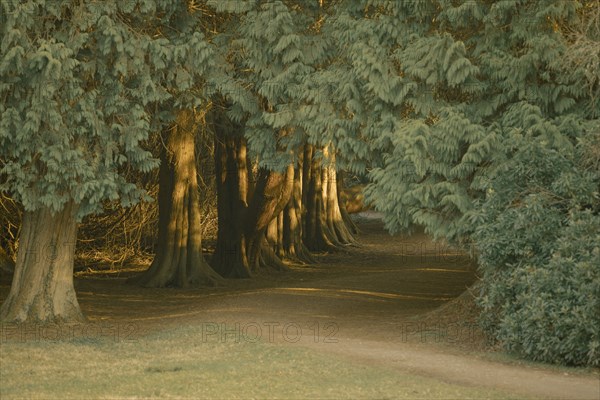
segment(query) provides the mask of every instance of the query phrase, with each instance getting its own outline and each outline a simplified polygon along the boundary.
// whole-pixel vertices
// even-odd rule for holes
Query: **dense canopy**
[[[479,265],[482,326],[507,348],[536,360],[597,366],[600,361],[600,198],[600,115],[599,4],[582,0],[451,1],[447,0],[264,0],[190,1],[143,0],[111,1],[3,0],[0,6],[0,188],[25,210],[13,284],[0,316],[11,321],[81,319],[72,285],[74,246],[60,246],[60,241],[75,241],[77,221],[90,214],[101,214],[109,201],[120,201],[124,207],[150,199],[138,177],[160,166],[158,246],[153,264],[136,283],[155,287],[215,284],[226,278],[248,277],[269,269],[285,270],[284,260],[313,263],[310,251],[331,250],[353,244],[355,228],[339,200],[345,174],[368,184],[364,195],[392,233],[424,226],[425,232],[470,250]],[[211,267],[202,257],[196,159],[213,159],[220,226]],[[47,241],[56,248],[48,263],[38,263],[27,255]],[[198,152],[194,143],[202,129],[213,135],[211,154]]]

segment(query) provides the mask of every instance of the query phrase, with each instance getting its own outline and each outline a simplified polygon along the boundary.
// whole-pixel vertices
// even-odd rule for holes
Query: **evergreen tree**
[[[178,110],[175,123],[167,127],[163,133],[164,147],[161,154],[159,197],[159,213],[158,242],[154,259],[148,270],[139,276],[132,278],[132,282],[148,287],[164,287],[169,286],[182,287],[202,285],[212,286],[221,281],[220,277],[206,262],[202,253],[201,238],[200,205],[196,165],[195,140],[199,122],[197,112],[189,110]]]
[[[338,118],[325,122],[326,114],[316,112],[315,124],[330,126],[334,142],[352,164],[363,169],[365,157],[374,167],[370,172],[372,183],[366,191],[367,200],[383,213],[386,224],[391,231],[408,230],[420,224],[432,235],[475,246],[484,276],[482,297],[488,329],[509,348],[517,349],[532,358],[571,363],[597,363],[597,336],[588,329],[598,325],[597,316],[590,311],[598,285],[598,275],[586,269],[596,252],[582,243],[580,259],[572,264],[579,281],[569,283],[561,302],[573,313],[583,304],[582,318],[564,324],[554,306],[544,307],[545,326],[536,330],[545,340],[535,347],[535,318],[522,300],[525,293],[538,301],[551,292],[525,290],[521,284],[544,276],[525,272],[544,268],[551,254],[559,250],[559,230],[577,222],[582,208],[598,209],[598,173],[576,165],[579,143],[594,143],[599,108],[596,94],[597,82],[589,63],[575,63],[567,74],[562,61],[568,58],[570,45],[563,32],[576,28],[590,6],[581,1],[430,1],[369,1],[345,3],[328,22],[341,58],[318,78],[341,90],[328,89],[331,101],[326,104]],[[554,296],[566,281],[558,276],[567,272],[553,263],[557,279]],[[555,351],[546,339],[554,335],[562,343]],[[563,329],[572,329],[573,336],[565,337]],[[521,283],[515,288],[517,273]]]
[[[225,97],[215,110],[214,123],[216,133],[215,154],[218,168],[219,204],[219,234],[213,267],[226,276],[243,277],[264,267],[285,268],[280,258],[287,257],[309,262],[313,261],[302,241],[302,193],[300,156],[306,137],[296,116],[295,106],[299,98],[298,92],[318,61],[323,56],[321,39],[313,27],[318,3],[287,4],[281,1],[267,1],[248,9],[246,2],[239,2],[239,7],[226,6],[237,11],[235,28],[217,40],[230,56],[231,67],[229,74],[216,81],[215,85]],[[252,184],[252,161],[256,160],[256,183]],[[219,3],[214,6],[220,11],[224,6]]]
[[[172,48],[166,50],[164,56],[175,76],[175,82],[168,87],[174,99],[164,104],[157,116],[164,122],[165,127],[160,134],[164,145],[161,152],[158,241],[154,259],[149,269],[129,281],[148,287],[162,287],[169,286],[182,287],[204,285],[212,286],[221,281],[221,277],[207,264],[202,253],[200,210],[195,143],[199,125],[205,122],[203,117],[208,109],[213,88],[209,84],[224,62],[214,47],[206,43],[211,40],[210,26],[223,20],[219,14],[206,15],[192,3],[187,4],[181,3],[165,30],[164,36],[173,43]],[[203,32],[199,37],[208,38],[195,49],[183,46],[179,43],[197,36],[199,32]]]
[[[0,312],[3,321],[70,321],[83,319],[73,288],[73,260],[77,223],[85,215],[100,211],[102,201],[120,199],[125,206],[145,197],[144,193],[124,178],[121,172],[125,165],[147,171],[158,164],[142,146],[151,131],[159,128],[168,116],[154,119],[148,111],[190,88],[194,76],[206,69],[211,50],[201,34],[187,29],[176,35],[170,26],[185,27],[186,4],[158,0],[122,1],[93,2],[57,1],[4,1],[0,3],[0,25],[2,41],[0,45],[0,154],[2,161],[2,188],[22,204],[25,209],[15,272],[10,293]]]

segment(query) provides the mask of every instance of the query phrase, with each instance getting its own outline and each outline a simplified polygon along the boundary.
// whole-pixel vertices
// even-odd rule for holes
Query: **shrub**
[[[479,210],[482,224],[475,230],[483,285],[479,302],[483,309],[482,324],[507,350],[516,352],[532,360],[573,365],[600,366],[600,216],[598,212],[598,172],[586,167],[587,154],[595,149],[590,138],[597,139],[598,133],[587,135],[576,150],[561,152],[534,138],[513,139],[518,149],[493,179],[489,193]]]

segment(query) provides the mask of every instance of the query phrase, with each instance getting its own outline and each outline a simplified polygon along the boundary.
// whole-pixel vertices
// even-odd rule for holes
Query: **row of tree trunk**
[[[232,122],[221,112],[214,112],[209,120],[215,132],[214,149],[218,215],[218,233],[216,249],[209,266],[202,253],[200,209],[195,152],[195,134],[199,122],[194,112],[185,110],[178,113],[175,123],[163,132],[164,147],[161,155],[159,199],[159,223],[158,242],[155,257],[149,269],[130,282],[147,287],[218,285],[225,278],[248,278],[265,270],[286,270],[285,259],[300,263],[314,263],[311,252],[329,250],[353,244],[356,230],[339,200],[341,181],[335,167],[335,154],[329,147],[318,151],[313,145],[305,145],[294,164],[289,165],[285,171],[270,171],[260,168],[249,160],[242,126]],[[77,224],[77,205],[71,202],[61,212],[53,213],[45,209],[25,212],[11,289],[0,310],[0,321],[33,322],[66,322],[83,320],[73,285],[73,269]]]
[[[281,172],[257,168],[248,160],[246,143],[241,126],[232,123],[226,118],[217,114],[212,122],[215,133],[215,162],[218,203],[218,233],[216,250],[211,265],[221,276],[229,278],[246,278],[265,269],[286,270],[284,259],[302,263],[314,263],[311,252],[329,250],[354,243],[353,226],[347,224],[351,220],[345,217],[339,202],[337,176],[333,156],[330,165],[324,166],[315,153],[314,146],[306,145],[305,150],[298,155],[296,163],[288,166],[286,170]]]

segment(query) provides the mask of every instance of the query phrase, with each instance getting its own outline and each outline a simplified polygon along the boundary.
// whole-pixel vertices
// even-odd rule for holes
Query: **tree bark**
[[[329,231],[333,236],[332,240],[341,245],[348,245],[357,243],[354,236],[346,222],[344,220],[339,201],[339,194],[338,189],[339,183],[337,182],[338,174],[336,170],[335,163],[336,159],[334,151],[330,151],[327,147],[324,150],[324,155],[329,160],[329,164],[323,168],[322,174],[323,178],[322,191],[323,201],[325,205],[325,217],[327,226]]]
[[[140,276],[133,279],[133,282],[146,287],[165,287],[169,286],[182,287],[206,285],[214,286],[222,279],[206,262],[201,251],[201,227],[194,138],[197,125],[192,110],[183,110],[178,113],[176,123],[166,131],[166,141],[161,158],[159,196],[159,221],[158,244],[155,257],[149,269]]]
[[[310,251],[324,251],[332,248],[333,244],[321,230],[321,222],[322,202],[320,180],[320,166],[314,155],[315,150],[313,145],[306,145],[303,158],[303,188],[302,193],[303,195],[302,202],[305,207],[303,214],[303,221],[304,225],[303,230],[303,241]]]
[[[231,278],[249,278],[251,274],[246,253],[247,241],[245,236],[244,223],[248,206],[248,171],[245,140],[237,132],[235,136],[225,132],[225,126],[229,125],[227,121],[222,118],[216,118],[215,123],[228,125],[215,126],[215,162],[217,194],[218,224],[217,243],[215,253],[212,259],[212,265],[215,270],[224,277]]]
[[[249,178],[253,175],[251,166],[247,159],[246,143],[242,133],[243,127],[230,121],[225,114],[223,108],[213,110],[210,116],[215,134],[215,167],[217,172],[218,220],[217,248],[212,259],[213,268],[226,278],[248,278],[262,270],[268,269],[281,270],[288,269],[282,260],[283,250],[283,238],[284,210],[290,201],[294,185],[294,168],[290,165],[284,174],[259,168],[255,181]]]
[[[334,250],[350,244],[355,244],[355,238],[345,222],[339,204],[337,173],[335,167],[335,156],[333,152],[329,152],[327,148],[323,149],[323,157],[328,163],[323,166],[322,160],[316,157],[314,146],[307,145],[304,152],[303,185],[303,202],[305,209],[303,216],[304,230],[303,228],[304,242],[310,251],[323,251]]]
[[[268,226],[284,208],[291,194],[291,184],[286,184],[286,174],[260,170],[253,194],[248,200],[249,183],[245,143],[242,138],[232,139],[219,134],[215,144],[215,158],[217,174],[218,218],[219,224],[216,250],[212,260],[213,268],[223,276],[229,278],[248,278],[263,269],[285,270],[286,267],[270,245],[266,235]]]
[[[282,231],[280,235],[281,245],[280,243],[281,252],[281,256],[296,262],[307,264],[312,264],[316,262],[310,253],[303,240],[303,198],[302,194],[303,180],[303,160],[301,155],[297,170],[295,170],[291,197],[282,214],[281,222],[277,227]]]
[[[61,212],[54,214],[48,209],[44,208],[34,211],[24,211],[16,264],[10,293],[0,309],[0,320],[4,322],[50,323],[62,323],[81,322],[85,320],[78,303],[73,283],[73,269],[77,229],[76,214],[79,207],[70,201]]]
[[[351,218],[349,213],[346,207],[346,203],[344,200],[342,195],[343,191],[343,174],[338,171],[337,178],[337,187],[338,203],[341,213],[342,219],[349,231],[354,235],[358,234],[359,230],[357,226]]]
[[[325,251],[332,250],[339,246],[334,239],[333,233],[329,231],[324,213],[325,207],[323,196],[322,177],[323,169],[321,165],[321,160],[316,157],[314,145],[307,145],[304,155],[304,166],[303,171],[305,175],[303,179],[304,193],[303,203],[306,205],[305,216],[304,242],[310,251]]]
[[[248,260],[251,271],[256,272],[265,268],[270,268],[278,270],[288,269],[269,244],[266,234],[269,223],[281,213],[289,201],[293,186],[293,167],[289,166],[285,173],[264,170],[260,170],[253,196],[249,204],[245,226],[245,234],[248,239]]]

